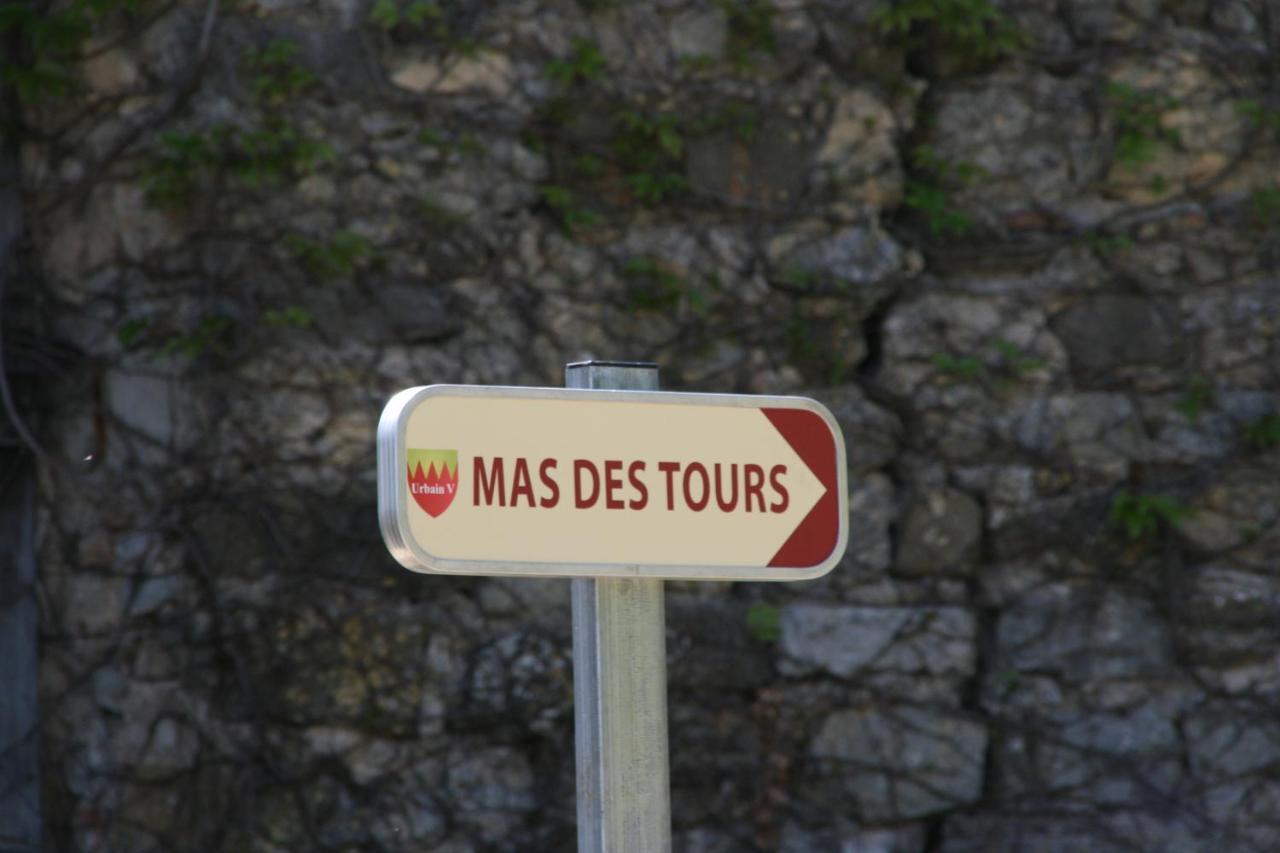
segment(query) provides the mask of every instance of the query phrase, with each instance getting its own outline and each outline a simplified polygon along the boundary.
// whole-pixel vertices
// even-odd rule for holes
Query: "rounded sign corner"
[[[392,512],[382,514],[380,525],[382,536],[387,549],[399,565],[408,570],[423,574],[456,574],[441,567],[440,561],[424,551],[405,535],[399,513]]]
[[[830,573],[841,564],[847,551],[848,541],[848,529],[847,520],[840,525],[836,543],[832,551],[825,560],[812,568],[801,577],[794,578],[799,581],[807,581],[816,580]],[[847,519],[847,510],[846,501],[841,501],[841,519]]]

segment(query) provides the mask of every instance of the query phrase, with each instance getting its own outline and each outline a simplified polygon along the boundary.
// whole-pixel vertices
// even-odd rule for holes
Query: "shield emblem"
[[[407,481],[410,494],[419,507],[433,517],[439,517],[451,504],[458,490],[457,450],[420,450],[408,449],[407,454]]]

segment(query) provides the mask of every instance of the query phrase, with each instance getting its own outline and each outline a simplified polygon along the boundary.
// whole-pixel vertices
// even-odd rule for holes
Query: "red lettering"
[[[557,467],[557,461],[553,458],[546,458],[541,463],[539,469],[540,480],[549,492],[549,496],[540,499],[540,505],[545,508],[550,508],[558,505],[559,493],[558,484],[550,473]]]
[[[734,510],[737,504],[738,496],[738,464],[730,464],[730,481],[732,488],[731,497],[726,501],[723,496],[722,481],[722,463],[714,463],[714,472],[716,503],[723,512],[730,512]]]
[[[577,459],[574,462],[575,504],[576,508],[581,509],[589,508],[595,504],[599,497],[600,487],[599,474],[593,463],[587,460]],[[583,493],[581,476],[584,471],[589,473],[591,478],[591,493],[589,498],[584,498]]]
[[[505,489],[503,469],[503,461],[501,457],[494,457],[489,476],[486,476],[484,461],[483,457],[478,456],[474,458],[473,473],[476,486],[473,496],[473,505],[480,505],[482,498],[485,505],[492,506],[494,502],[494,495],[496,490],[497,506],[505,506]]]
[[[761,466],[751,463],[744,465],[744,506],[746,512],[752,512],[752,498],[754,497],[758,503],[758,511],[763,513],[767,510],[763,494],[764,472]]]
[[[658,469],[665,474],[667,505],[668,510],[674,510],[674,474],[680,470],[680,464],[676,462],[658,462]]]
[[[779,497],[778,501],[770,505],[769,510],[774,513],[784,513],[789,505],[789,495],[787,490],[784,485],[780,482],[779,477],[785,474],[787,469],[785,465],[774,465],[770,471],[770,483],[773,489],[778,493]]]
[[[623,486],[620,474],[623,463],[619,460],[606,460],[604,463],[605,505],[607,509],[624,509],[624,502],[620,499],[615,497],[615,492]]]
[[[639,497],[630,500],[628,505],[631,510],[640,510],[647,506],[648,500],[648,490],[643,480],[639,477],[639,473],[645,470],[646,464],[642,461],[633,461],[628,467],[628,478],[633,489],[638,492]]]
[[[703,511],[710,498],[710,481],[705,466],[697,462],[692,462],[685,470],[683,481],[683,492],[686,505],[695,512]],[[691,476],[696,472],[702,481],[700,500],[695,501],[692,496],[692,491],[690,487]]]
[[[522,496],[526,498],[529,507],[535,507],[535,503],[530,475],[527,460],[523,457],[517,457],[513,477],[513,486],[511,496],[511,506],[515,507]]]

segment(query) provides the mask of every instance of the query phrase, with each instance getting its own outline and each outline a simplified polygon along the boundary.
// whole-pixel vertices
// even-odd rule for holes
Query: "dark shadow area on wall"
[[[14,286],[20,277],[19,246],[22,228],[16,147],[0,136],[0,338],[0,392],[4,407],[0,416],[0,853],[35,853],[41,849],[41,814],[39,764],[36,559],[35,554],[35,490],[33,438],[18,412],[30,411],[36,364],[23,352],[29,341],[20,321],[27,315]],[[9,114],[5,104],[0,104],[0,115]]]
[[[34,523],[34,487],[30,463],[21,450],[0,444],[0,853],[33,853],[41,849],[41,809],[39,785],[39,735],[37,693],[37,611],[35,586]]]

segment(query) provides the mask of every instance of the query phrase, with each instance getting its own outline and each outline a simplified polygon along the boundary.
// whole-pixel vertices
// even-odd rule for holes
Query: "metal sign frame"
[[[397,561],[407,569],[431,574],[559,577],[616,577],[724,581],[798,581],[814,579],[828,573],[843,558],[848,538],[847,461],[843,435],[831,412],[815,400],[800,397],[534,387],[450,385],[439,384],[406,389],[393,396],[384,409],[377,430],[379,522],[386,545]],[[823,419],[831,430],[835,451],[838,528],[837,541],[829,557],[817,566],[798,568],[752,566],[647,565],[632,563],[580,563],[451,559],[431,555],[409,536],[408,487],[402,473],[406,464],[406,430],[412,411],[423,401],[440,394],[457,397],[592,401],[603,404],[620,402],[668,405],[798,409],[813,412]]]

